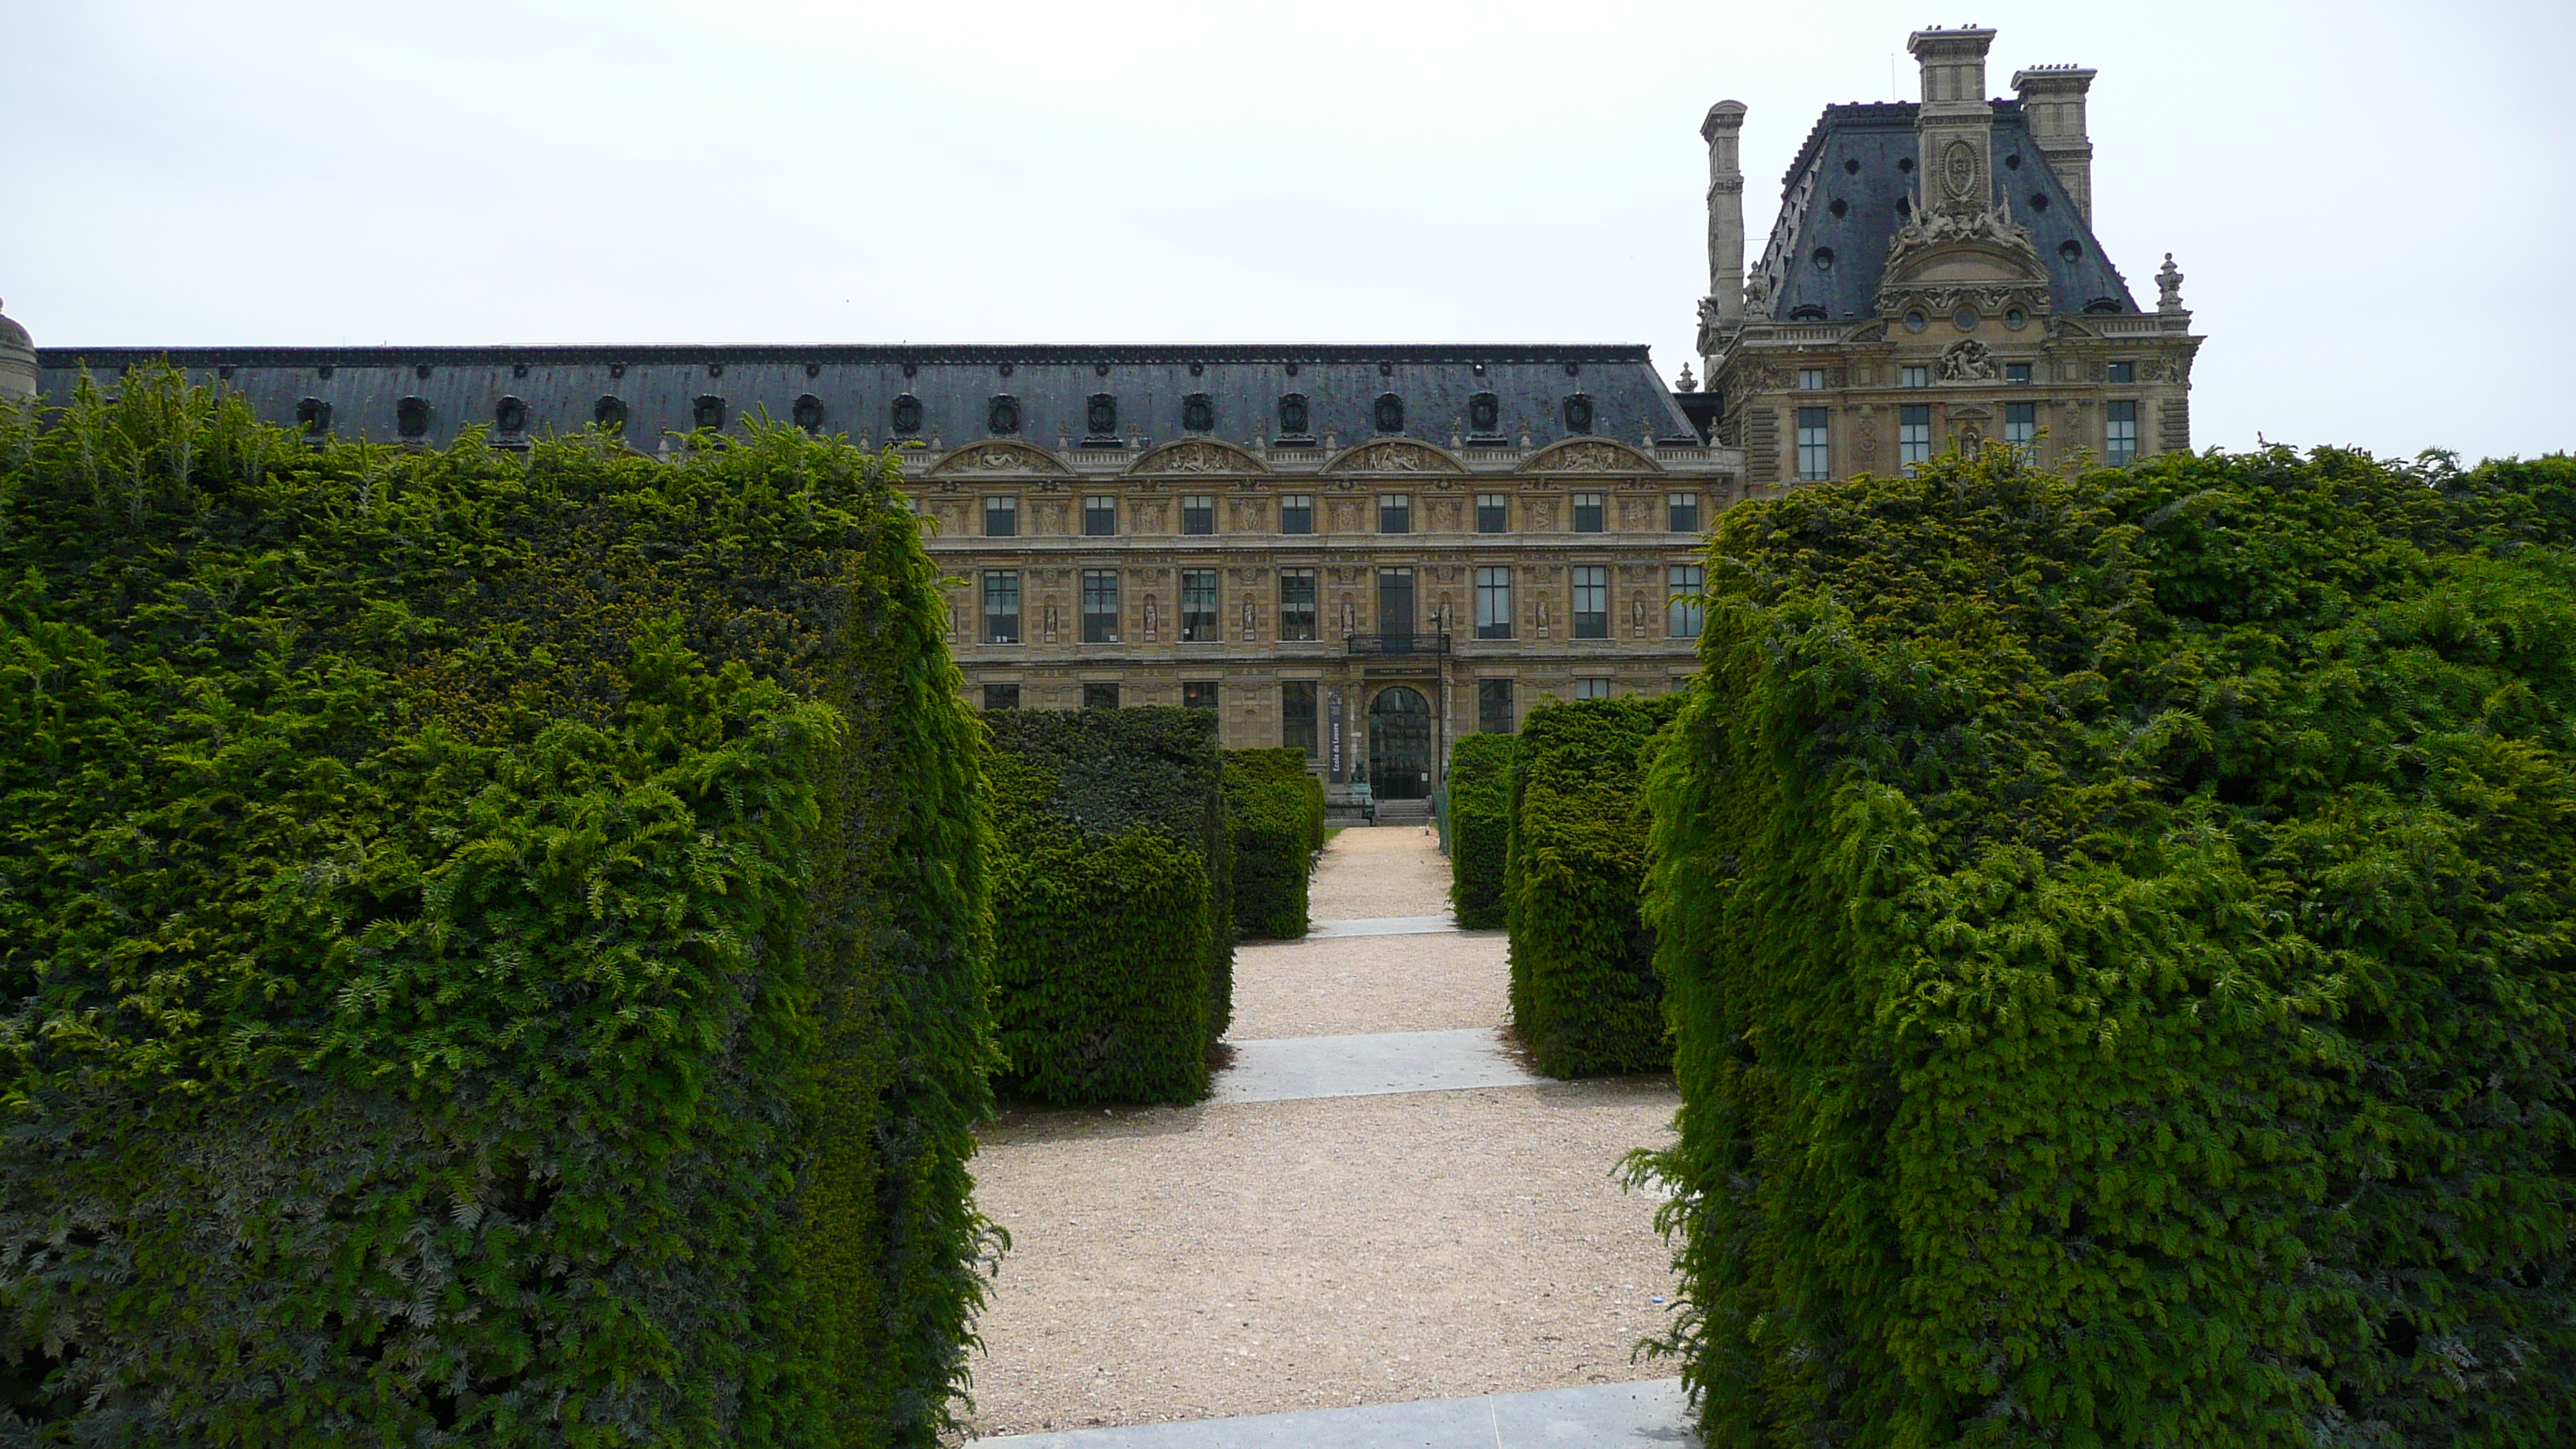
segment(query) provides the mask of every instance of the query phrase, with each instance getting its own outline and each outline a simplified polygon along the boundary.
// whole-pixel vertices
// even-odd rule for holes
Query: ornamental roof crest
[[[940,477],[962,474],[1035,474],[1053,476],[1072,476],[1074,470],[1046,450],[1027,443],[1005,439],[987,439],[952,450],[928,468],[925,476]]]
[[[1396,474],[1465,474],[1469,471],[1461,461],[1444,450],[1418,441],[1402,439],[1383,439],[1353,446],[1326,463],[1322,470],[1326,475],[1361,473]]]
[[[1190,438],[1173,441],[1146,451],[1127,471],[1131,474],[1251,474],[1268,472],[1267,466],[1247,451],[1213,439]]]
[[[1525,473],[1659,473],[1665,471],[1660,464],[1636,449],[1604,439],[1584,438],[1561,441],[1543,449],[1524,463],[1518,471]]]

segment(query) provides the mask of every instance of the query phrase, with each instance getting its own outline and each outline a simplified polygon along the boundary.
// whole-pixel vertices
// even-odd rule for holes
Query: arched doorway
[[[1429,796],[1432,761],[1432,718],[1428,703],[1422,694],[1409,686],[1395,685],[1380,690],[1370,703],[1368,777],[1377,799],[1417,799]]]

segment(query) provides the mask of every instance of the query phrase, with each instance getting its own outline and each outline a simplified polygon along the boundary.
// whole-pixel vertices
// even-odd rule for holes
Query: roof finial
[[[2159,289],[2159,312],[2176,313],[2184,310],[2179,291],[2185,275],[2176,268],[2172,253],[2168,252],[2156,279]]]
[[[1685,362],[1682,367],[1676,385],[1677,391],[1685,393],[1695,392],[1699,384],[1689,364]]]

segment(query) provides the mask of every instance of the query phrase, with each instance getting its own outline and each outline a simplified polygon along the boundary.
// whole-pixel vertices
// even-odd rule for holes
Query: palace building
[[[1461,733],[1510,731],[1538,700],[1665,692],[1694,671],[1704,530],[1729,503],[1802,483],[1898,469],[1954,445],[2009,442],[2053,463],[2081,448],[2113,463],[2188,445],[2189,320],[2168,258],[2159,310],[2143,314],[2090,231],[2089,70],[2022,71],[2015,100],[1984,99],[1985,29],[1915,34],[1923,104],[1829,106],[1797,156],[1769,245],[1748,278],[1737,145],[1746,108],[1723,101],[1708,114],[1710,295],[1699,304],[1704,390],[1660,378],[1642,345],[754,346],[40,349],[0,317],[0,391],[65,397],[84,368],[103,377],[159,358],[243,393],[265,415],[305,431],[435,446],[477,427],[503,447],[599,424],[638,441],[733,425],[752,410],[897,454],[951,590],[950,638],[970,699],[990,709],[1179,705],[1214,710],[1226,745],[1299,747],[1337,787],[1365,778],[1383,798],[1427,794]]]

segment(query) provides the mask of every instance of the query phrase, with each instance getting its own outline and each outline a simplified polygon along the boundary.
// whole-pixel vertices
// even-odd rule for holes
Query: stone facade
[[[2083,115],[2094,71],[2069,67],[2024,70],[2014,77],[2017,100],[1987,100],[1984,76],[1991,29],[1917,31],[1909,42],[1923,75],[1919,104],[1829,106],[1785,177],[1781,213],[1758,265],[1746,276],[1738,144],[1746,107],[1721,101],[1702,127],[1710,158],[1710,294],[1702,301],[1698,347],[1712,396],[1691,403],[1721,443],[1743,449],[1748,483],[1758,490],[1899,469],[1949,449],[2009,441],[2051,467],[2079,451],[2115,463],[2190,447],[2189,374],[2200,341],[2180,300],[2181,274],[2166,257],[2155,311],[2142,311],[2090,230],[2092,152]]]

